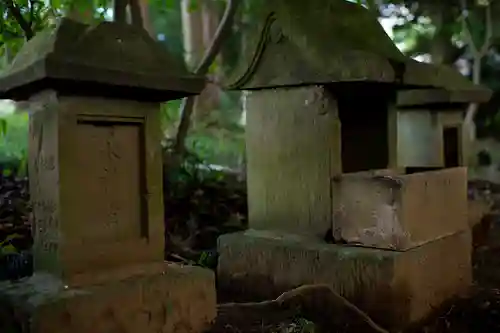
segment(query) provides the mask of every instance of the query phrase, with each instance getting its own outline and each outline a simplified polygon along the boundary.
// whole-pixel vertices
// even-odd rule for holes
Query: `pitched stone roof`
[[[487,89],[475,85],[452,68],[417,62],[401,53],[394,44],[373,15],[364,7],[342,0],[254,0],[251,22],[256,22],[247,37],[247,51],[241,58],[237,68],[226,80],[228,89],[259,89],[288,86],[324,84],[339,84],[353,82],[366,82],[390,85],[395,89],[435,88],[453,90],[455,97],[463,92],[469,102],[484,102],[490,98],[491,92]],[[438,96],[447,95],[442,93]]]
[[[75,93],[85,93],[103,96],[110,93],[124,97],[157,100],[167,100],[199,93],[204,87],[204,79],[188,74],[162,46],[154,41],[144,30],[131,25],[107,22],[91,26],[65,18],[60,21],[55,29],[40,32],[23,47],[10,65],[0,76],[0,98],[22,99],[42,89],[53,89]]]

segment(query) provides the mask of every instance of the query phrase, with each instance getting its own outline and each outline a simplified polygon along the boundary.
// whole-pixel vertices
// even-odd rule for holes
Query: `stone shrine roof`
[[[55,29],[40,32],[34,38],[24,45],[7,69],[0,74],[0,98],[26,99],[41,90],[50,89],[77,95],[86,94],[152,101],[163,101],[181,98],[187,96],[197,94],[204,88],[205,80],[187,73],[168,53],[163,46],[154,41],[145,30],[132,25],[110,22],[105,22],[92,26],[65,18],[59,21]]]
[[[392,89],[426,89],[430,91],[441,91],[436,98],[426,95],[429,100],[441,99],[464,100],[468,102],[486,102],[491,96],[491,90],[475,85],[452,68],[417,62],[401,53],[372,14],[362,6],[342,0],[254,0],[250,23],[256,22],[247,37],[247,51],[241,58],[235,71],[226,80],[228,89],[245,90],[290,86],[325,84],[342,84],[360,82],[371,83],[369,87],[388,86]],[[441,90],[453,91],[453,94],[446,94]]]

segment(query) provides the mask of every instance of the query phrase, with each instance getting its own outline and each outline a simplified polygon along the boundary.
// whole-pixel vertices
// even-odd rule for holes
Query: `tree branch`
[[[369,11],[378,19],[379,15],[380,15],[380,11],[378,3],[374,0],[367,0],[367,6]]]
[[[481,57],[485,56],[489,50],[491,46],[493,25],[492,22],[491,6],[492,5],[488,4],[485,9],[486,29],[484,40],[484,42],[480,50],[480,53]]]
[[[29,24],[31,28],[33,25],[35,11],[34,9],[35,3],[38,1],[34,0],[30,0],[28,1],[29,5]]]
[[[466,0],[460,0],[462,12],[461,17],[462,25],[467,43],[471,49],[472,54],[474,58],[481,57],[485,56],[491,46],[492,34],[492,22],[491,6],[490,2],[485,8],[485,26],[486,30],[483,43],[479,49],[475,44],[467,22],[467,7]]]
[[[389,331],[382,327],[372,320],[370,316],[350,301],[336,291],[331,286],[324,284],[312,284],[310,285],[303,285],[283,293],[277,299],[259,302],[237,303],[221,303],[218,307],[219,312],[228,314],[231,311],[260,312],[271,311],[275,312],[283,309],[299,311],[304,314],[307,319],[312,319],[313,322],[317,322],[329,327],[335,326],[338,322],[339,314],[346,314],[346,318],[354,318],[358,321],[364,323],[366,327],[363,332],[389,333]]]
[[[471,49],[472,54],[474,55],[478,53],[478,51],[474,42],[470,31],[467,22],[467,5],[466,0],[460,0],[461,10],[462,12],[460,17],[462,24],[463,31],[465,34],[465,38],[467,41],[467,43]]]
[[[194,72],[195,75],[206,75],[209,69],[227,38],[230,35],[235,15],[241,0],[228,0],[225,11],[211,44],[200,63]],[[173,149],[175,154],[182,155],[185,149],[185,141],[189,129],[191,117],[194,109],[195,101],[195,97],[188,97],[183,100],[181,107],[181,117],[177,132],[176,138]]]
[[[20,26],[21,28],[24,32],[26,40],[31,40],[34,36],[34,32],[31,25],[31,22],[28,22],[23,16],[19,8],[14,2],[13,0],[4,0],[7,7],[10,13],[14,18]]]

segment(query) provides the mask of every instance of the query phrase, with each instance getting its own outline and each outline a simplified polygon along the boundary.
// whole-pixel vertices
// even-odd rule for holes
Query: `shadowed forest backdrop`
[[[252,14],[261,1],[255,0],[132,0],[129,5],[127,1],[89,0],[1,0],[0,6],[0,70],[10,62],[25,42],[42,30],[52,28],[60,17],[66,16],[89,23],[116,19],[142,25],[151,35],[177,58],[179,64],[198,74],[207,76],[209,82],[201,95],[195,99],[167,102],[162,107],[166,167],[165,180],[165,200],[169,207],[167,215],[169,233],[176,248],[171,251],[199,261],[199,252],[194,254],[189,251],[213,248],[214,236],[220,233],[222,223],[226,231],[244,227],[246,214],[244,141],[245,111],[242,106],[240,93],[223,91],[217,83],[222,74],[232,71],[238,58],[245,49],[246,34],[253,23]],[[493,89],[495,94],[489,103],[480,107],[472,104],[466,114],[471,139],[476,147],[471,157],[471,176],[481,176],[500,183],[500,78],[500,0],[418,0],[412,1],[358,0],[359,5],[365,6],[380,22],[394,42],[402,51],[418,60],[453,66],[476,83],[481,83]],[[4,168],[3,178],[8,177],[14,168],[23,174],[27,148],[28,116],[22,105],[3,100],[0,104],[0,163]],[[25,219],[0,211],[0,222],[12,226],[26,223]],[[26,197],[22,186],[2,186],[3,196]],[[18,204],[3,209],[30,209]]]

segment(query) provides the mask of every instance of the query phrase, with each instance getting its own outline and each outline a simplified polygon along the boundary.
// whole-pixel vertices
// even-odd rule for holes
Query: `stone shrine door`
[[[461,153],[460,155],[461,147],[461,137],[460,128],[457,126],[448,126],[443,128],[442,132],[443,148],[443,160],[445,168],[457,167],[462,165],[461,160]]]
[[[373,96],[363,98],[362,95],[348,98],[342,97],[338,99],[338,109],[341,126],[341,146],[342,172],[345,173],[387,168],[389,163],[389,155],[388,106],[385,98],[374,99]]]

